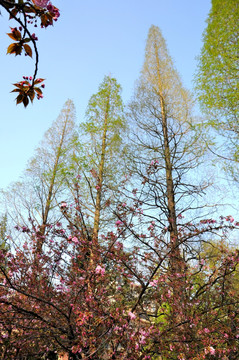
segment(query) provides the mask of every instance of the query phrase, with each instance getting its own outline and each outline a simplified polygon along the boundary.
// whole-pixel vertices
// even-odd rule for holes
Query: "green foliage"
[[[149,30],[146,46],[145,59],[140,78],[136,85],[134,96],[130,104],[129,116],[132,122],[132,144],[133,152],[131,164],[132,168],[132,173],[136,174],[137,178],[141,177],[141,183],[136,187],[142,186],[142,190],[150,208],[149,217],[152,217],[152,209],[162,214],[161,222],[162,230],[166,227],[164,222],[174,218],[174,229],[176,233],[176,216],[175,212],[180,213],[185,210],[185,201],[188,201],[189,188],[191,193],[200,193],[202,186],[207,187],[204,177],[201,182],[201,188],[198,184],[199,179],[189,175],[189,170],[195,169],[200,165],[204,151],[204,146],[201,140],[201,129],[197,127],[197,123],[192,110],[192,100],[190,94],[183,86],[170,56],[164,39],[159,28],[153,25]],[[171,194],[171,199],[165,203],[165,189],[167,189],[167,194]],[[157,192],[157,201],[155,201],[155,187]],[[165,220],[165,214],[169,215]]]
[[[168,326],[168,317],[170,314],[171,309],[169,304],[165,302],[166,303],[162,303],[162,304],[158,310],[157,315],[157,317],[155,323],[159,326],[159,330],[162,331]]]
[[[152,106],[157,101],[159,106],[159,100],[162,96],[167,112],[167,118],[172,118],[177,122],[189,122],[189,114],[191,110],[192,100],[190,94],[183,86],[179,75],[174,65],[166,44],[165,40],[160,30],[157,26],[151,26],[149,30],[145,52],[145,59],[141,75],[141,86],[147,101],[148,100],[148,94],[150,94]]]
[[[239,97],[238,92],[239,85],[238,78],[239,63],[238,54],[238,47],[239,33],[238,29],[239,13],[238,0],[212,0],[212,7],[207,20],[207,27],[204,33],[203,39],[204,43],[201,53],[198,71],[196,77],[199,100],[204,110],[214,115],[214,119],[220,116],[228,120],[226,129],[234,130],[238,133],[238,123],[236,124],[239,115],[238,110]],[[211,123],[215,126],[221,126],[221,124]]]
[[[8,247],[6,243],[7,237],[7,215],[5,214],[6,215],[2,215],[0,219],[0,250],[7,249]]]
[[[106,76],[101,84],[100,84],[98,92],[90,98],[86,112],[86,121],[81,124],[82,135],[88,137],[96,146],[93,151],[100,152],[104,129],[106,125],[105,121],[107,115],[107,131],[106,150],[113,155],[122,142],[122,135],[126,128],[126,120],[123,112],[124,110],[121,95],[122,90],[116,79],[109,76]],[[90,149],[88,153],[92,153]]]
[[[239,14],[238,0],[212,0],[212,7],[207,20],[207,27],[204,33],[203,40],[204,42],[199,61],[197,73],[195,78],[197,95],[201,106],[207,117],[206,125],[213,129],[218,133],[223,136],[224,140],[223,146],[220,140],[220,149],[215,150],[216,154],[221,154],[232,161],[232,165],[228,165],[228,160],[224,168],[230,172],[235,180],[239,178],[238,167],[239,150],[238,146],[239,134],[239,94],[238,90],[239,86],[239,61],[238,54],[239,32],[238,28]]]
[[[127,128],[126,121],[124,114],[124,108],[121,96],[121,88],[116,79],[109,76],[105,76],[96,93],[90,98],[86,112],[85,121],[80,124],[79,133],[79,140],[76,147],[76,151],[71,160],[70,168],[74,171],[77,181],[72,183],[72,192],[79,191],[80,195],[79,203],[81,207],[84,218],[84,222],[88,224],[87,227],[92,229],[95,237],[103,222],[108,224],[115,217],[109,211],[109,207],[114,204],[117,194],[118,188],[125,170],[124,168],[125,136]]]
[[[121,88],[116,79],[109,76],[106,76],[100,85],[97,93],[90,98],[86,112],[86,121],[80,124],[80,133],[81,145],[78,149],[78,162],[80,169],[84,172],[91,184],[92,189],[96,186],[99,179],[100,172],[102,172],[102,182],[101,186],[108,188],[115,188],[120,180],[122,172],[123,156],[125,149],[125,137],[127,129],[126,120],[124,113],[124,108],[121,96]],[[87,171],[93,173],[87,175]]]
[[[75,143],[77,140],[77,136],[75,126],[75,108],[72,101],[68,100],[64,105],[58,118],[53,122],[51,127],[47,130],[34,155],[30,160],[21,180],[11,185],[7,190],[3,192],[3,199],[9,219],[16,226],[29,226],[29,218],[37,224],[44,225],[49,221],[61,217],[61,212],[59,211],[58,203],[65,200],[66,182],[65,180],[73,170],[68,167],[71,157],[74,152]]]
[[[234,251],[236,248],[223,240],[223,239],[220,241],[213,241],[207,242],[202,245],[202,247],[200,255],[206,262],[208,267],[207,272],[207,276],[205,273],[204,281],[208,275],[208,273],[213,272],[216,268],[220,268],[221,264],[222,264],[224,259],[230,251]],[[238,263],[235,268],[235,271],[228,275],[227,282],[230,282],[231,286],[231,290],[234,291],[239,297],[239,268]]]

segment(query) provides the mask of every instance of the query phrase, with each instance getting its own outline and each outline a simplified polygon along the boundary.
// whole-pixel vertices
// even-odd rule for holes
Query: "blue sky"
[[[0,165],[1,169],[0,188],[5,188],[9,183],[18,179],[42,137],[60,112],[65,101],[69,98],[75,102],[78,122],[82,121],[89,97],[95,93],[104,76],[110,74],[116,78],[123,88],[123,100],[127,103],[132,95],[135,81],[138,77],[143,63],[145,43],[149,28],[152,24],[159,26],[166,40],[169,51],[181,76],[183,83],[187,88],[192,89],[192,81],[196,66],[196,57],[200,53],[202,33],[206,25],[205,21],[211,6],[210,0],[123,0],[119,1],[111,0],[90,0],[86,1],[78,0],[54,0],[54,5],[60,8],[61,14],[59,20],[53,27],[45,29],[33,28],[39,39],[38,44],[40,56],[39,72],[37,76],[46,78],[44,94],[44,99],[35,102],[26,109],[21,105],[16,106],[14,101],[15,95],[10,93],[13,82],[20,81],[23,75],[32,75],[33,67],[33,61],[29,58],[6,55],[6,49],[10,39],[5,35],[9,30],[9,26],[15,26],[13,21],[9,23],[7,14],[2,9],[2,15],[0,19],[0,50],[1,72],[0,102],[1,106],[0,133]]]

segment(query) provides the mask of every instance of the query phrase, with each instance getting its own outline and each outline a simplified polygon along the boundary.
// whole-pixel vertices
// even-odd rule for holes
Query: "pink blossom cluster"
[[[216,220],[210,219],[206,219],[204,220],[200,220],[200,223],[203,224],[212,224],[216,223]]]
[[[152,166],[160,163],[159,162],[158,160],[157,160],[152,160],[150,164]]]
[[[148,230],[154,229],[155,225],[155,223],[156,222],[152,221],[148,228]]]
[[[49,0],[32,0],[33,3],[37,6],[42,8],[46,8],[49,2]]]
[[[132,321],[133,320],[136,318],[136,315],[130,311],[129,311],[128,315]]]
[[[53,18],[53,20],[57,21],[57,20],[60,15],[59,11],[54,5],[53,7],[52,3],[48,1],[50,0],[32,0],[32,1],[34,4],[35,5],[42,8],[46,8],[48,11],[54,15]]]
[[[62,202],[60,206],[62,208],[66,208],[67,207],[67,203],[63,202]]]
[[[77,237],[73,237],[71,240],[73,243],[78,244],[79,244],[79,241]]]
[[[97,274],[101,274],[100,275],[104,276],[105,272],[105,268],[100,266],[101,265],[98,265],[95,270],[96,275]]]
[[[210,346],[206,348],[205,347],[204,353],[205,351],[205,354],[215,355],[216,350],[211,346]]]
[[[149,283],[150,285],[151,286],[156,287],[158,283],[158,281],[159,280],[155,279],[153,280]]]
[[[234,221],[234,218],[230,215],[226,217],[225,220],[230,222],[231,223],[235,222]]]

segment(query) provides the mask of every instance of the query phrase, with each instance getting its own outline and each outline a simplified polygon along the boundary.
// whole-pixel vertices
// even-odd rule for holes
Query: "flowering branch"
[[[58,17],[60,16],[59,9],[52,5],[49,0],[34,0],[28,1],[18,0],[18,3],[14,0],[0,0],[0,5],[9,13],[9,20],[14,19],[19,25],[19,27],[11,28],[11,32],[7,34],[14,42],[9,45],[7,50],[7,54],[15,54],[15,56],[25,53],[25,56],[30,56],[32,59],[33,53],[30,43],[32,43],[35,56],[35,67],[33,76],[29,76],[23,77],[23,81],[14,84],[15,88],[12,92],[17,92],[16,102],[17,104],[22,103],[26,107],[29,103],[29,101],[33,102],[36,94],[38,100],[39,99],[43,98],[42,90],[45,86],[42,78],[37,78],[39,59],[39,55],[36,43],[38,39],[35,34],[30,32],[29,25],[38,26],[37,23],[39,19],[41,28],[45,28],[57,21]]]

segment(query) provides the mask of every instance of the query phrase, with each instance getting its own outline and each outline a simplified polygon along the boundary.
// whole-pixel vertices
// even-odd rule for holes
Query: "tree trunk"
[[[36,253],[40,255],[42,251],[42,247],[44,243],[44,237],[49,213],[52,200],[53,196],[53,190],[55,183],[57,173],[57,169],[59,164],[59,160],[61,156],[62,147],[63,145],[66,128],[68,117],[66,117],[66,118],[63,129],[59,146],[57,150],[57,153],[53,169],[52,177],[51,178],[45,208],[43,209],[42,216],[42,223],[40,227],[39,236],[39,238],[37,244],[37,248]]]
[[[105,160],[106,146],[106,140],[107,132],[108,120],[110,101],[110,95],[108,94],[106,107],[104,121],[103,135],[102,139],[101,152],[100,164],[99,165],[98,172],[97,191],[95,207],[94,225],[93,232],[93,239],[95,243],[98,243],[98,237],[100,221],[101,206],[102,190],[103,181],[104,169]]]
[[[164,153],[164,157],[166,176],[167,199],[168,217],[168,221],[169,225],[168,227],[170,234],[170,241],[172,256],[172,263],[171,265],[173,269],[178,270],[177,264],[180,257],[179,244],[177,225],[176,208],[174,192],[174,184],[173,180],[171,156],[169,143],[167,118],[161,80],[159,59],[158,54],[158,49],[155,43],[155,50],[157,71],[158,83],[158,92],[160,99],[161,115],[162,127],[163,131]]]

